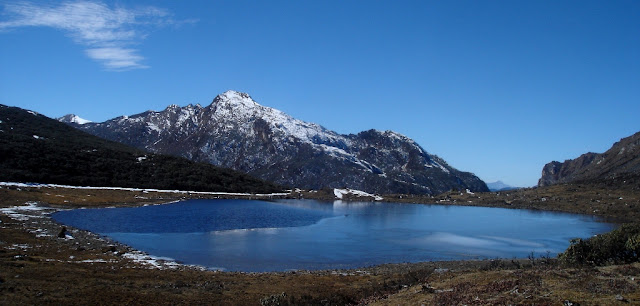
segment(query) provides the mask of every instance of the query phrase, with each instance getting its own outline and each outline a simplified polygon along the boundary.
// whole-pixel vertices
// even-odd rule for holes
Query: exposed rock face
[[[584,180],[599,179],[607,179],[614,178],[619,175],[628,174],[640,175],[640,132],[628,137],[622,139],[614,144],[611,149],[602,154],[594,153],[586,153],[575,159],[560,162],[554,161],[545,165],[542,171],[542,176],[539,181],[538,185],[542,187],[560,183],[565,183]]]
[[[81,125],[71,122],[67,123],[92,134],[154,152],[183,156],[190,159],[242,171],[263,179],[289,186],[312,189],[345,187],[373,193],[406,193],[435,194],[454,189],[469,189],[473,191],[488,191],[484,182],[472,174],[455,170],[439,157],[429,154],[415,142],[407,137],[391,131],[368,130],[355,135],[340,135],[319,125],[298,120],[278,110],[257,104],[248,94],[229,91],[216,97],[209,106],[189,105],[182,107],[171,105],[161,112],[149,111],[129,117],[125,116],[112,119],[102,123],[88,123]]]

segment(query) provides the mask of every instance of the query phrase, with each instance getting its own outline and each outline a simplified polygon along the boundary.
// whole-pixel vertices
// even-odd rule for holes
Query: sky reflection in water
[[[530,253],[555,255],[567,248],[570,238],[587,237],[612,229],[613,225],[598,222],[594,218],[587,216],[535,211],[477,207],[375,203],[320,202],[309,200],[280,200],[276,202],[237,200],[190,200],[174,204],[129,208],[91,209],[73,210],[56,213],[53,218],[60,222],[106,235],[116,240],[156,256],[169,257],[184,263],[201,265],[214,269],[237,271],[279,271],[301,269],[355,268],[385,263],[413,262],[435,260],[527,257]]]

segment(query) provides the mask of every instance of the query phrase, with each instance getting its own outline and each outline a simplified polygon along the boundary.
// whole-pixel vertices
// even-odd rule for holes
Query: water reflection
[[[53,216],[58,221],[101,233],[154,255],[174,258],[183,262],[235,271],[280,271],[292,269],[313,269],[352,268],[392,262],[410,262],[434,260],[503,257],[526,257],[532,252],[539,255],[561,252],[567,247],[571,238],[584,237],[610,230],[612,226],[585,216],[521,210],[493,208],[360,202],[324,202],[305,200],[285,200],[272,202],[227,200],[194,200],[170,205],[154,206],[154,209],[91,209],[62,212]]]

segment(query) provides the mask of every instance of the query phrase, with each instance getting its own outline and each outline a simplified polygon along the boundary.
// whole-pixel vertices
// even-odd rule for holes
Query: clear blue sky
[[[164,109],[169,104],[209,103],[218,94],[230,89],[249,93],[258,103],[280,109],[299,119],[314,122],[341,133],[356,133],[365,129],[393,130],[407,135],[460,170],[473,172],[488,182],[499,180],[518,187],[535,185],[545,162],[574,158],[588,151],[603,152],[619,139],[640,131],[640,1],[270,1],[49,1],[25,2],[8,0],[0,4],[0,103],[30,109],[54,118],[71,112],[91,121],[102,121],[121,115]]]

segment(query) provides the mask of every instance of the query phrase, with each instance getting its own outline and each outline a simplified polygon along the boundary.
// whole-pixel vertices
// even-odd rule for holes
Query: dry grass
[[[1,215],[2,227],[0,234],[0,297],[3,304],[170,304],[256,305],[264,298],[286,292],[287,299],[283,301],[294,303],[302,301],[313,304],[325,301],[335,304],[356,303],[367,296],[395,292],[407,279],[410,273],[376,272],[357,273],[346,271],[342,273],[321,272],[277,273],[239,273],[203,271],[192,268],[167,269],[163,270],[151,269],[139,265],[108,248],[85,248],[66,240],[50,237],[37,237],[27,232],[21,223]],[[431,268],[424,273],[430,273]],[[88,260],[95,262],[82,262]]]
[[[640,218],[640,183],[636,180],[623,181],[618,184],[611,185],[600,183],[569,184],[557,185],[541,188],[531,188],[493,193],[483,193],[451,192],[436,196],[392,195],[385,197],[389,201],[408,203],[448,204],[459,205],[527,209],[566,212],[599,216],[611,221],[620,222],[637,222]]]
[[[640,304],[640,264],[591,268],[562,267],[553,259],[440,262],[376,266],[358,271],[327,271],[284,273],[239,273],[204,271],[183,267],[172,270],[148,269],[122,256],[123,246],[111,247],[109,242],[88,238],[82,240],[86,245],[53,237],[37,237],[33,232],[35,225],[0,215],[0,304],[154,304],[277,305],[335,305],[354,304],[395,305],[499,305],[514,304],[559,305],[566,301],[588,305],[624,303]],[[593,213],[622,220],[638,217],[638,193],[634,189],[562,185],[545,188],[493,194],[450,193],[437,197],[404,197],[399,201],[432,203],[438,201],[442,203],[556,210],[583,213]],[[96,190],[80,190],[56,188],[6,188],[0,188],[0,207],[8,207],[34,201],[57,207],[95,207],[133,205],[168,202],[185,198],[199,198],[204,196],[195,195]]]
[[[57,187],[34,187],[30,188],[18,187],[2,187],[0,190],[0,207],[5,207],[21,205],[28,201],[46,203],[47,206],[65,208],[96,207],[103,207],[116,206],[120,207],[133,206],[138,206],[146,204],[155,204],[171,202],[176,200],[195,199],[239,198],[254,199],[288,198],[293,196],[273,196],[269,197],[253,196],[231,196],[227,195],[221,196],[193,193],[180,193],[145,191],[133,191],[90,189],[73,189]]]
[[[449,272],[434,274],[423,283],[404,289],[397,293],[386,298],[373,302],[372,305],[506,305],[520,304],[541,305],[560,305],[566,301],[587,305],[640,304],[640,285],[638,281],[639,274],[631,276],[618,272],[622,267],[618,266],[589,269],[563,268],[555,265],[530,267],[522,269],[504,269],[492,271],[471,271]],[[640,268],[639,263],[623,267],[635,269]]]
[[[177,304],[252,305],[270,301],[272,295],[279,304],[356,304],[367,297],[388,295],[407,285],[415,283],[432,272],[435,266],[427,264],[421,267],[397,265],[387,265],[361,271],[333,271],[274,273],[242,273],[203,271],[194,268],[182,267],[175,269],[149,269],[121,255],[129,249],[124,246],[101,240],[96,236],[73,229],[75,240],[60,239],[54,236],[38,237],[33,232],[40,228],[52,227],[50,219],[33,218],[29,221],[18,221],[0,213],[0,304],[152,304],[156,305]],[[9,207],[30,202],[49,203],[55,207],[93,207],[137,205],[148,203],[162,203],[189,197],[182,194],[166,194],[100,190],[79,190],[59,188],[0,188],[0,207]],[[57,225],[53,224],[53,231],[57,230]],[[202,195],[192,195],[198,199]]]

